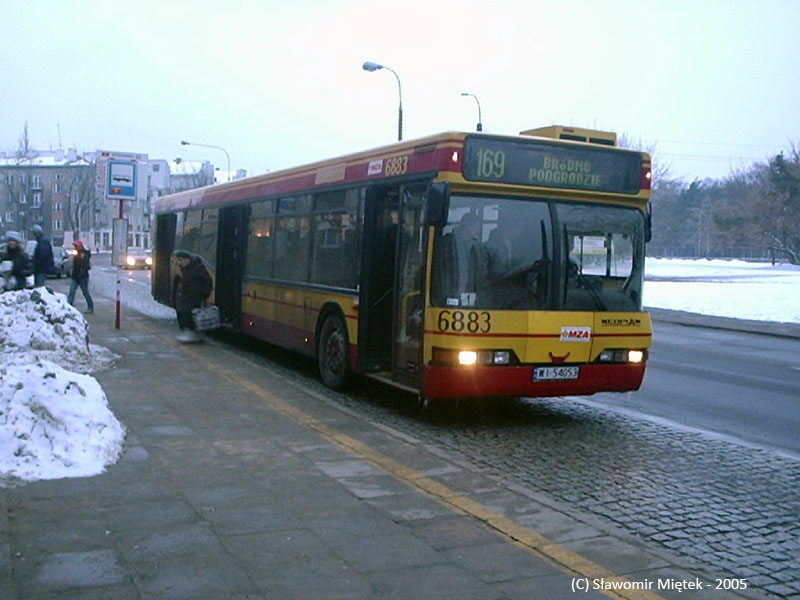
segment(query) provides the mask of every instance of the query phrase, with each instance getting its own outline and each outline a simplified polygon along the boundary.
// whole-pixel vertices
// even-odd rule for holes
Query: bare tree
[[[23,130],[18,141],[18,147],[16,154],[17,162],[19,163],[25,160],[29,160],[34,157],[35,153],[34,149],[30,146],[30,141],[27,120],[23,126]]]
[[[766,184],[762,190],[763,204],[769,208],[769,214],[758,214],[763,225],[766,235],[775,249],[786,254],[792,264],[800,264],[800,154],[797,147],[792,145],[790,154],[787,158],[782,152],[769,161]]]
[[[72,230],[76,238],[80,235],[80,228],[86,229],[93,224],[95,200],[95,164],[79,156],[77,161],[68,167],[65,179],[65,190],[67,197],[67,213],[69,221],[67,227]]]
[[[652,176],[653,188],[657,187],[662,182],[670,181],[671,176],[671,165],[662,159],[657,142],[646,141],[641,138],[635,139],[625,133],[618,135],[617,145],[618,147],[646,152],[650,155],[652,163]]]
[[[176,158],[177,165],[182,165],[182,169],[180,173],[174,173],[170,175],[170,191],[171,193],[208,186],[214,183],[214,179],[213,172],[208,163],[204,162],[199,170],[195,165],[198,163],[187,163]]]

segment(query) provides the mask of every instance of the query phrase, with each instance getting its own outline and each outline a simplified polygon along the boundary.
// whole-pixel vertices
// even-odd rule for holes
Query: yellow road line
[[[459,514],[470,516],[482,522],[502,538],[573,577],[585,578],[590,581],[601,579],[610,586],[614,585],[632,587],[635,583],[615,574],[579,554],[561,546],[544,536],[470,499],[373,449],[369,446],[328,426],[289,403],[275,396],[257,384],[234,373],[216,363],[191,347],[177,344],[172,340],[159,334],[140,322],[134,322],[135,326],[145,332],[156,336],[169,345],[178,349],[221,377],[251,393],[265,402],[273,409],[299,424],[316,432],[326,440],[367,463],[385,472],[407,486]],[[601,589],[594,590],[615,599],[636,600],[664,600],[664,598],[645,589]]]

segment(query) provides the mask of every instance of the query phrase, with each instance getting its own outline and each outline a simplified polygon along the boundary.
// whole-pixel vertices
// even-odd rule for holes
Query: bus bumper
[[[457,367],[428,365],[424,368],[423,395],[427,398],[512,397],[545,397],[575,395],[587,395],[607,391],[625,392],[638,390],[643,380],[645,364],[585,364],[580,366],[579,377],[573,380],[561,380],[533,381],[533,367],[529,365],[504,367],[495,366]]]

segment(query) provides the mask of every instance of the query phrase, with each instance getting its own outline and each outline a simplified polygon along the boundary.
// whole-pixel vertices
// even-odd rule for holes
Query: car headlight
[[[135,262],[135,258],[128,256],[126,259],[126,264],[129,266],[134,266],[136,261]]]
[[[147,258],[146,256],[145,263],[148,265],[152,265],[152,258],[148,256]]]

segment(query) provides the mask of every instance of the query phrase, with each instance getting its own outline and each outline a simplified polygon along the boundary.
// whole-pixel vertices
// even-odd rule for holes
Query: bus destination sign
[[[513,184],[631,194],[638,194],[640,187],[641,156],[632,152],[622,152],[601,148],[573,147],[536,141],[526,142],[477,137],[468,137],[465,142],[462,170],[464,178],[471,181],[495,182]]]

